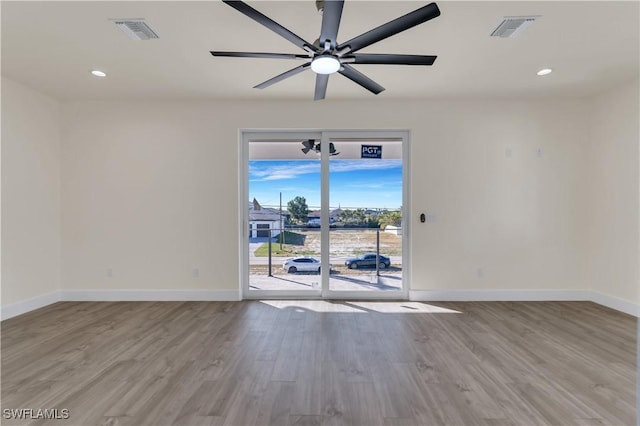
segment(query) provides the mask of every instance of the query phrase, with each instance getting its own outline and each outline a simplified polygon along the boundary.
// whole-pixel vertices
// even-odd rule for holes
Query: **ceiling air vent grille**
[[[514,37],[521,32],[535,21],[539,16],[526,16],[524,17],[505,17],[504,19],[491,34],[492,37],[496,37],[507,38]]]
[[[114,19],[113,21],[117,27],[131,39],[136,40],[141,40],[158,39],[158,36],[149,26],[143,19]]]

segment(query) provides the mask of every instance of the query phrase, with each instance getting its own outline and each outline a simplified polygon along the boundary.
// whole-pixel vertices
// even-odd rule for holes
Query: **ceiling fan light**
[[[340,64],[339,60],[335,57],[330,55],[320,55],[313,59],[311,63],[311,68],[315,73],[320,74],[331,74],[337,72],[340,68]]]

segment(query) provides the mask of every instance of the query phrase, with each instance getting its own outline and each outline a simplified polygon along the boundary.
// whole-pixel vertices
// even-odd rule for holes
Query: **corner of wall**
[[[3,76],[1,80],[2,98],[1,116],[2,124],[1,190],[1,247],[1,269],[3,318],[10,311],[37,307],[54,299],[60,288],[61,248],[61,106],[58,101],[36,90]]]
[[[588,254],[585,266],[589,289],[600,298],[636,306],[640,305],[640,120],[640,81],[636,78],[589,99],[590,107],[588,120],[589,134],[587,153],[590,172],[588,185],[591,202],[585,212],[588,218]]]

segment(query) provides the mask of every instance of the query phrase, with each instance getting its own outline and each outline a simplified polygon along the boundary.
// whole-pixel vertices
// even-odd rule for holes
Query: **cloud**
[[[295,179],[308,174],[316,174],[320,173],[320,161],[315,161],[311,162],[307,161],[252,161],[249,165],[249,177],[251,181],[271,181],[278,180]],[[336,173],[371,170],[385,170],[397,168],[402,168],[402,160],[330,160],[330,173]]]
[[[315,162],[311,163],[307,162],[302,163],[296,162],[262,162],[264,165],[251,162],[249,169],[249,176],[251,180],[258,181],[270,181],[277,180],[294,179],[304,175],[318,173],[320,172],[320,162]]]
[[[397,180],[384,180],[372,182],[367,182],[359,181],[347,183],[342,186],[345,188],[356,188],[361,190],[368,189],[372,190],[381,189],[386,189],[384,190],[392,189],[396,189],[396,188],[401,190],[402,186],[402,180]]]
[[[369,159],[367,160],[352,160],[330,161],[330,172],[346,172],[368,170],[385,170],[397,168],[402,168],[402,160],[379,160]]]

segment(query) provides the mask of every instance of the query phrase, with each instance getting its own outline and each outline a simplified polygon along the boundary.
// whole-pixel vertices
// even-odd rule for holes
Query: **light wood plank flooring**
[[[246,301],[242,302],[182,302],[60,303],[2,322],[2,408],[66,408],[71,412],[68,420],[3,420],[3,424],[109,425],[410,425],[636,425],[636,318],[588,302],[482,303],[337,302],[325,301]]]

